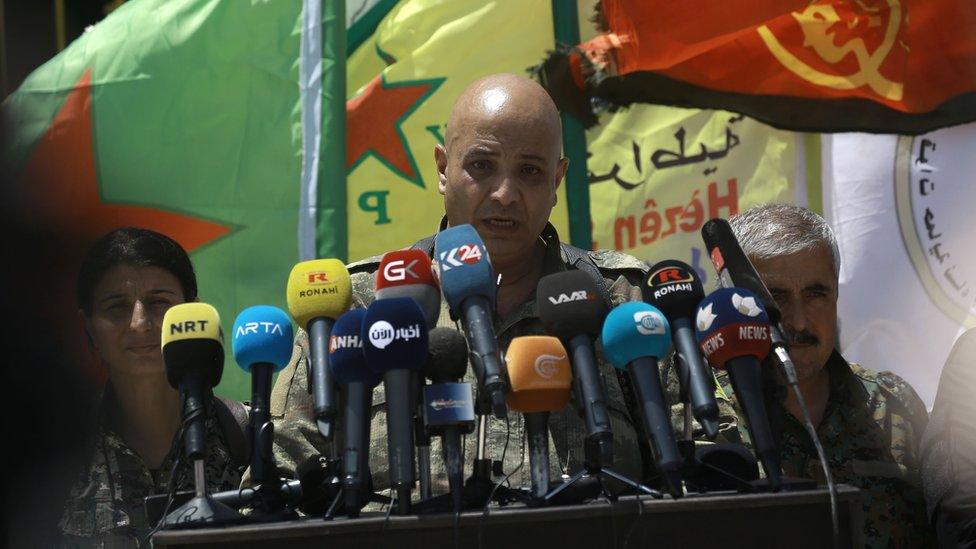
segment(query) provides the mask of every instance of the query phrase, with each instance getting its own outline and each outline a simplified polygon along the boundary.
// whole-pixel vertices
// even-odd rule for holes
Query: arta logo
[[[537,357],[534,364],[534,368],[538,375],[545,379],[550,379],[557,373],[558,367],[560,362],[566,359],[566,356],[560,356],[544,354]]]
[[[706,332],[712,325],[717,316],[712,311],[713,303],[709,303],[704,307],[699,309],[696,318],[696,326],[699,332]]]
[[[395,260],[386,264],[383,269],[383,278],[390,282],[402,281],[406,279],[408,274],[412,279],[416,280],[420,278],[415,271],[412,270],[417,264],[419,260],[415,259],[406,265],[404,260]]]
[[[899,33],[903,16],[900,0],[844,2],[840,12],[831,4],[819,0],[810,4],[802,11],[790,13],[803,35],[803,49],[795,52],[788,49],[766,24],[758,27],[757,32],[774,57],[789,70],[806,81],[816,85],[838,90],[851,90],[866,86],[883,98],[893,101],[902,101],[904,84],[888,79],[879,71],[891,53]],[[853,73],[841,74],[837,67],[851,55],[856,62],[857,69]],[[865,40],[879,37],[882,28],[884,33],[879,45],[870,52]],[[776,26],[781,36],[796,26],[790,24]],[[885,67],[889,71],[897,69],[895,62]],[[815,62],[817,68],[804,61],[801,56]],[[855,36],[843,41],[844,34]],[[819,60],[810,55],[810,49]]]
[[[460,267],[466,264],[474,264],[478,262],[482,259],[483,255],[481,247],[476,244],[472,243],[456,247],[440,253],[440,266],[443,271],[448,271],[456,267]]]
[[[637,330],[641,335],[665,334],[665,326],[664,319],[657,313],[653,311],[640,311],[633,314],[633,318],[635,322]]]
[[[281,325],[273,322],[263,321],[261,322],[248,322],[238,326],[234,336],[236,338],[250,334],[258,334],[260,329],[261,333],[274,335],[275,334],[283,336],[283,331]]]
[[[674,267],[664,267],[654,272],[648,279],[651,286],[654,286],[673,283],[693,282],[694,278],[691,274],[682,269]]]
[[[751,317],[757,317],[762,311],[757,304],[754,297],[743,297],[736,293],[733,293],[732,298],[732,304],[735,308],[735,309],[741,313]]]
[[[328,275],[326,271],[313,271],[306,273],[306,275],[308,284],[317,284],[328,283],[329,279]]]
[[[372,324],[368,331],[368,334],[371,344],[380,349],[385,349],[394,339],[395,331],[393,327],[388,321],[381,320]]]

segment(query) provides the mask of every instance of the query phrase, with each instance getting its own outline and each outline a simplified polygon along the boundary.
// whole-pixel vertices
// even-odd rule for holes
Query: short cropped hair
[[[185,301],[194,301],[197,297],[198,288],[196,277],[187,252],[175,241],[166,235],[143,228],[126,227],[113,230],[103,236],[89,249],[80,269],[76,287],[78,306],[90,317],[93,310],[94,289],[106,273],[115,266],[124,265],[139,267],[156,267],[164,269],[174,275],[180,283]]]
[[[731,218],[730,224],[736,237],[747,256],[765,259],[787,255],[821,246],[830,250],[833,261],[833,268],[835,275],[839,275],[841,260],[836,239],[832,230],[825,220],[819,215],[806,208],[789,204],[773,203],[753,207]]]

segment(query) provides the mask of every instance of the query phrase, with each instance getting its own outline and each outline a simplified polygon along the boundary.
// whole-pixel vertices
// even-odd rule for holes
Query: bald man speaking
[[[534,292],[541,276],[570,269],[586,269],[595,277],[600,276],[614,306],[623,302],[640,299],[639,283],[647,265],[633,257],[613,251],[584,251],[561,243],[549,217],[556,200],[556,192],[569,164],[562,156],[561,124],[558,111],[546,92],[536,82],[514,75],[502,74],[485,77],[469,86],[457,100],[449,121],[444,145],[434,147],[439,192],[444,196],[445,214],[439,229],[465,224],[473,225],[487,246],[494,272],[500,275],[496,308],[493,314],[494,328],[502,353],[514,337],[546,334],[536,312]],[[279,375],[270,404],[276,420],[275,453],[283,472],[294,472],[295,465],[316,454],[332,454],[315,426],[302,355]],[[600,367],[607,387],[615,450],[613,468],[637,480],[644,476],[649,456],[642,460],[636,417],[629,411],[613,368],[601,358]],[[521,414],[510,413],[507,421],[492,418],[488,425],[488,457],[495,462],[494,473],[512,474],[511,486],[528,486],[531,478],[527,458]],[[553,414],[548,424],[552,441],[551,478],[574,473],[583,467],[585,426],[575,402],[562,412]],[[389,489],[384,396],[382,385],[375,392],[371,429],[370,462],[375,491]],[[381,255],[348,265],[353,281],[353,307],[367,307],[374,299],[374,282]],[[436,439],[431,448],[434,491],[441,494],[447,490],[446,477]],[[466,472],[470,474],[470,458],[475,455],[475,436],[466,437]],[[450,318],[444,302],[438,324],[460,330]],[[429,237],[412,246],[432,255],[434,238]],[[465,381],[473,381],[470,371]]]

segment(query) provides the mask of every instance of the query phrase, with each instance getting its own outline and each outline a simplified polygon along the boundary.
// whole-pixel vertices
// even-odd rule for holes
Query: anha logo
[[[460,246],[447,251],[441,252],[439,256],[439,263],[443,271],[448,271],[456,267],[460,267],[466,264],[473,264],[479,262],[483,256],[482,248],[476,244],[472,243]]]
[[[972,204],[976,203],[976,186],[958,183],[970,180],[976,171],[976,142],[962,137],[955,128],[946,128],[921,136],[900,138],[896,155],[895,192],[898,221],[906,251],[928,297],[934,305],[953,321],[968,328],[976,327],[976,306],[973,288],[976,283],[976,250],[972,245]]]
[[[557,296],[549,296],[548,299],[552,304],[557,305],[569,302],[589,300],[592,299],[596,299],[595,296],[590,295],[584,289],[566,294],[564,293]]]
[[[543,354],[537,357],[534,364],[534,369],[539,376],[547,380],[552,378],[557,373],[560,362],[566,359],[566,355],[562,356]]]
[[[900,63],[907,54],[907,48],[895,47],[905,18],[900,0],[848,0],[844,2],[833,0],[816,0],[802,10],[790,14],[792,20],[781,21],[757,27],[757,32],[768,49],[783,66],[804,80],[815,85],[838,90],[852,90],[866,86],[878,96],[893,101],[902,101],[904,88],[903,83],[885,77],[881,72],[882,66],[887,74],[903,74],[908,62]]]

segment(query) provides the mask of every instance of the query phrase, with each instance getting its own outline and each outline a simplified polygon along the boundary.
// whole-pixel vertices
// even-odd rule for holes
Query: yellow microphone
[[[175,305],[168,309],[163,318],[161,341],[162,354],[169,383],[180,391],[183,397],[183,439],[186,458],[193,462],[194,472],[195,497],[168,514],[163,520],[164,525],[171,527],[208,524],[213,525],[237,522],[243,518],[238,512],[215,500],[207,493],[205,464],[206,454],[206,418],[211,409],[212,389],[221,379],[224,359],[223,336],[219,314],[213,306],[205,303],[194,302]]]
[[[305,327],[309,338],[310,374],[311,392],[313,396],[313,410],[319,431],[328,441],[333,439],[335,419],[338,413],[338,403],[335,380],[329,366],[328,344],[335,319],[349,308],[352,295],[350,275],[344,264],[336,259],[317,259],[298,263],[292,268],[287,285],[287,303],[289,312],[299,325]]]
[[[514,338],[510,343],[505,356],[510,382],[510,391],[506,397],[511,410],[523,412],[530,457],[530,473],[532,484],[532,496],[538,500],[544,500],[549,488],[549,462],[548,421],[550,412],[561,410],[569,402],[572,379],[572,371],[567,352],[558,338],[547,336],[524,336]]]

